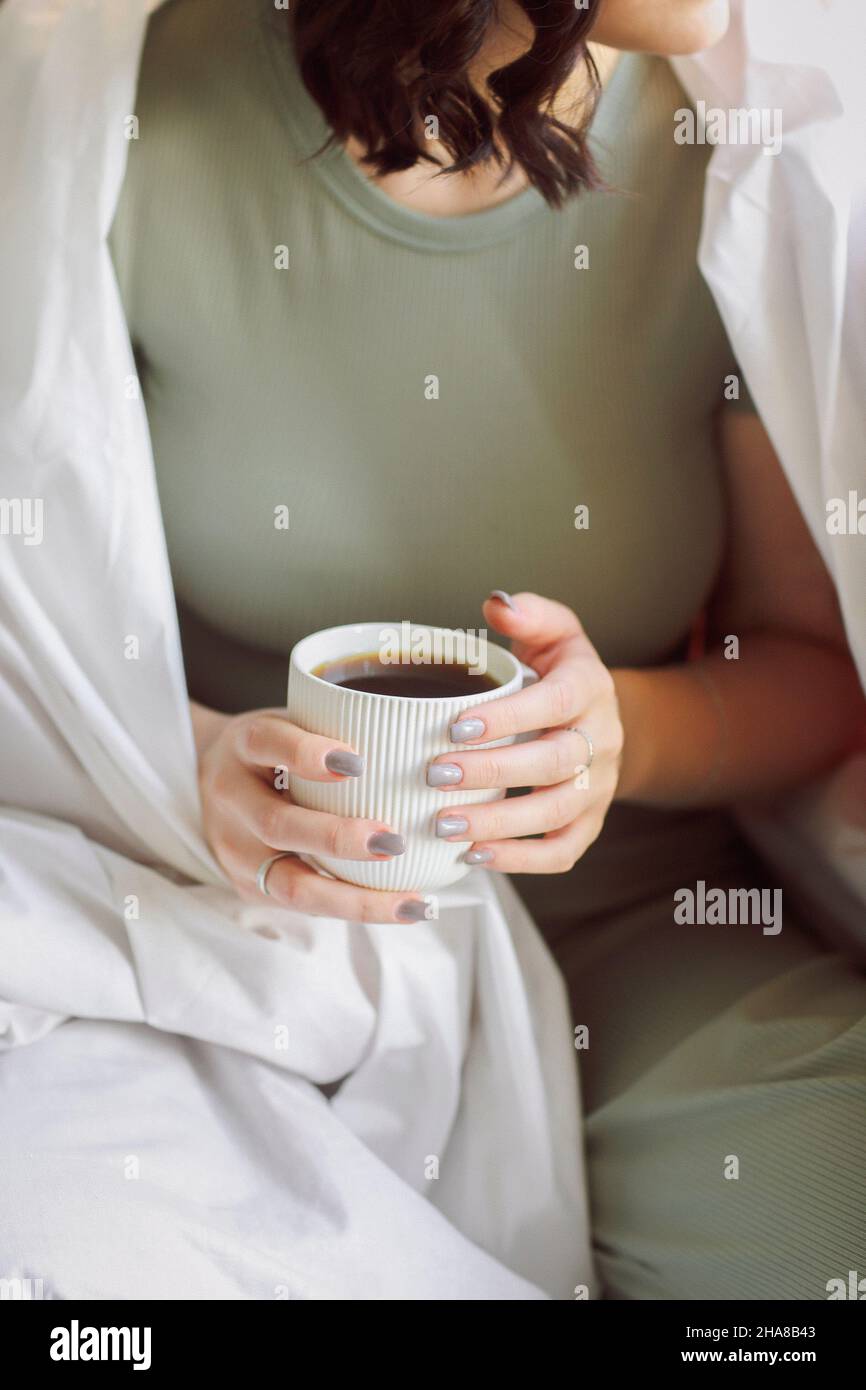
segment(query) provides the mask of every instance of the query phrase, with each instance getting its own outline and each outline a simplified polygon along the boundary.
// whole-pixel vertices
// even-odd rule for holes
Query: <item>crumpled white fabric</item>
[[[866,43],[866,8],[861,0],[732,0],[732,24],[724,41],[703,55],[674,60],[674,68],[692,100],[727,111],[744,107],[783,111],[781,153],[766,156],[758,145],[719,144],[709,161],[699,263],[713,293],[749,387],[817,545],[836,584],[851,649],[866,685],[866,535],[830,535],[826,524],[830,499],[866,498],[866,92],[862,69]],[[768,813],[748,812],[745,825],[789,880],[800,881],[808,896],[818,872],[823,886],[820,905],[853,944],[866,944],[866,756],[858,755]]]
[[[143,405],[106,242],[122,177],[147,5],[144,0],[8,0],[0,9],[0,168],[7,205],[0,226],[2,486],[6,499],[43,499],[44,541],[0,536],[0,722],[4,735],[0,793],[0,1162],[0,1276],[42,1277],[52,1297],[245,1297],[340,1298],[572,1298],[577,1284],[594,1289],[584,1192],[575,1053],[563,983],[511,887],[478,874],[442,896],[438,923],[366,928],[238,902],[202,838],[191,731],[173,597]],[[316,1086],[346,1078],[329,1105]]]

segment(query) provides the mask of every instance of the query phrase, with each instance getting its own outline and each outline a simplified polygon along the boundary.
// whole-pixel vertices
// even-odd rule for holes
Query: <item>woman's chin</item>
[[[689,0],[681,7],[684,12],[671,27],[670,42],[665,44],[664,52],[666,56],[681,56],[697,53],[712,47],[723,38],[730,24],[730,0]]]
[[[592,37],[601,44],[623,50],[642,51],[664,56],[682,56],[699,52],[712,47],[725,35],[730,23],[730,0],[604,0]]]

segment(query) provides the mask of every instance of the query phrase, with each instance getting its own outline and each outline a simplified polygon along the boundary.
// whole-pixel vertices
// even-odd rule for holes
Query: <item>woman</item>
[[[854,1156],[862,1145],[866,987],[852,968],[829,958],[787,910],[783,929],[677,922],[674,892],[767,883],[716,806],[785,789],[838,760],[853,740],[863,707],[830,583],[742,384],[738,403],[724,400],[736,368],[694,263],[706,151],[672,138],[683,96],[659,54],[688,53],[717,41],[728,23],[725,0],[609,0],[603,5],[441,4],[408,7],[399,23],[383,5],[296,4],[289,18],[267,3],[175,0],[151,20],[136,102],[143,138],[134,146],[111,242],[148,405],[194,710],[206,828],[215,851],[241,892],[254,892],[258,867],[277,852],[323,851],[361,860],[399,851],[399,827],[339,819],[289,806],[272,785],[275,764],[312,779],[352,775],[351,750],[293,728],[279,710],[284,653],[303,633],[375,612],[468,627],[491,580],[522,592],[488,597],[483,616],[543,678],[454,733],[454,752],[432,765],[432,784],[534,789],[442,820],[439,832],[467,844],[467,861],[513,875],[569,978],[575,1022],[589,1028],[583,1063],[595,1247],[611,1297],[819,1297],[834,1269],[853,1267],[865,1233]],[[331,882],[288,854],[268,871],[267,893],[306,912],[373,921],[417,919],[424,900]],[[492,753],[472,750],[472,742],[544,728],[540,738]],[[704,608],[710,613],[704,655],[685,662],[687,636]],[[268,529],[277,504],[291,507],[290,533]],[[603,87],[587,144],[595,86],[589,51]],[[740,1183],[725,1180],[731,1155],[743,1165]],[[572,773],[592,756],[588,787]],[[302,605],[280,596],[307,585]]]
[[[288,15],[264,0],[170,0],[150,22],[135,107],[138,126],[111,243],[147,405],[193,705],[205,823],[213,850],[241,892],[251,894],[265,862],[267,895],[304,913],[367,922],[418,920],[421,897],[367,892],[318,876],[294,854],[320,850],[358,860],[399,852],[399,826],[338,820],[290,806],[272,785],[277,764],[311,779],[353,775],[352,749],[296,730],[280,713],[286,651],[304,632],[371,614],[474,627],[477,599],[497,583],[483,616],[543,677],[535,687],[485,709],[485,726],[454,727],[454,753],[433,763],[430,784],[533,789],[441,823],[475,863],[516,880],[568,978],[582,1053],[595,1248],[609,1296],[623,1298],[822,1298],[827,1279],[858,1266],[864,1233],[856,1154],[862,1149],[866,988],[855,969],[828,955],[786,909],[783,922],[685,923],[675,909],[684,889],[746,889],[767,883],[717,806],[786,789],[839,759],[855,738],[863,707],[830,584],[743,388],[720,324],[694,265],[706,149],[673,140],[682,94],[659,55],[700,50],[725,32],[724,2],[610,0],[603,6],[429,3],[394,19],[391,6],[296,3]],[[471,743],[542,729],[541,737],[487,754]],[[705,653],[686,662],[690,634],[706,612]],[[596,82],[584,55],[591,31],[601,90],[587,143]],[[273,527],[277,507],[290,508],[289,531]]]

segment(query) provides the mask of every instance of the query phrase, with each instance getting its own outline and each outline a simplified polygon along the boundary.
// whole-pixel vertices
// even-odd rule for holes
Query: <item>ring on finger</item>
[[[584,765],[588,771],[591,766],[594,758],[594,746],[593,741],[588,731],[583,726],[569,726],[568,731],[577,733],[583,738],[587,746],[588,753],[588,757]]]
[[[271,856],[262,862],[257,871],[255,876],[256,886],[263,895],[270,896],[267,886],[267,877],[271,868],[277,861],[287,857],[293,857],[292,852],[281,852]]]

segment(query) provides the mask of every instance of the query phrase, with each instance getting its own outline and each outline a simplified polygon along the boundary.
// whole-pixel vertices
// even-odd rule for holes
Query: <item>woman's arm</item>
[[[664,805],[698,805],[770,794],[791,786],[837,761],[863,735],[866,707],[846,641],[833,586],[758,416],[732,411],[723,413],[721,432],[729,511],[728,551],[709,620],[705,657],[695,663],[653,671],[618,670],[613,673],[625,735],[617,799]],[[728,636],[738,638],[738,659],[725,656]]]
[[[513,641],[515,654],[536,669],[541,679],[520,693],[489,702],[451,728],[455,751],[435,760],[428,771],[429,784],[481,788],[533,788],[522,796],[442,813],[438,830],[445,838],[471,840],[467,861],[508,873],[557,873],[569,870],[599,835],[612,799],[676,806],[719,804],[771,795],[828,767],[856,745],[866,722],[866,706],[844,638],[834,591],[758,418],[731,413],[721,426],[730,511],[727,554],[710,618],[707,653],[700,661],[652,670],[607,670],[576,615],[562,604],[531,593],[490,597],[484,605],[485,621]],[[543,729],[535,739],[491,750],[471,745]],[[737,660],[726,656],[727,637],[738,638]]]

